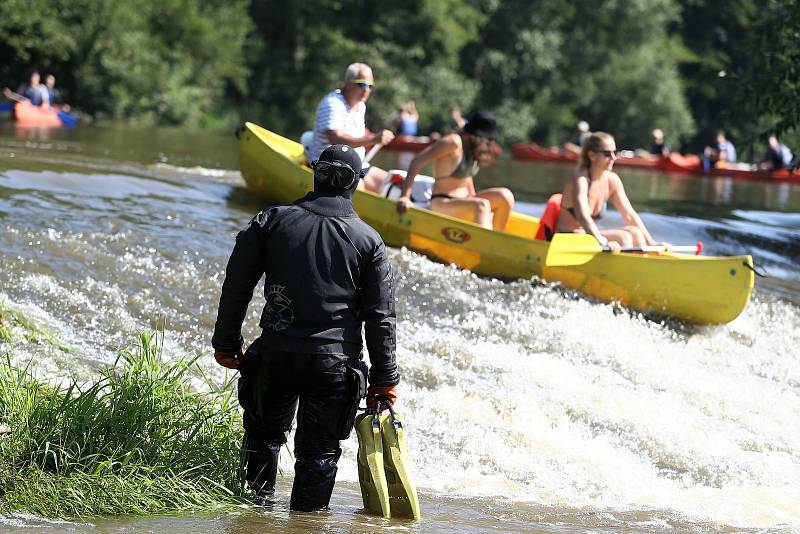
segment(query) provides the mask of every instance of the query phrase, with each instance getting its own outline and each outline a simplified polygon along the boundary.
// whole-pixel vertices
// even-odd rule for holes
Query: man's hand
[[[217,363],[222,366],[231,369],[237,369],[241,360],[243,356],[243,351],[241,346],[238,351],[234,353],[215,351],[214,356]]]
[[[376,387],[370,385],[367,391],[366,401],[367,407],[369,411],[375,411],[377,407],[379,399],[379,396],[387,398],[392,405],[394,405],[397,397],[396,386]],[[380,398],[381,404],[385,404],[385,400]]]
[[[411,199],[406,197],[402,197],[397,200],[396,208],[397,212],[401,215],[405,213],[409,208],[413,206]]]
[[[375,135],[374,139],[375,143],[379,143],[383,145],[389,144],[395,137],[394,133],[387,129],[383,129]]]

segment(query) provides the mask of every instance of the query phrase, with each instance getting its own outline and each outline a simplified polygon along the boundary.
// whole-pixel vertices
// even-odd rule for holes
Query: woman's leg
[[[643,232],[639,228],[635,226],[627,226],[623,229],[630,234],[632,238],[633,246],[642,247],[647,245],[647,242]]]
[[[431,210],[449,215],[458,218],[474,222],[488,229],[492,229],[492,215],[490,201],[484,198],[470,197],[472,198],[455,199],[437,198],[432,200],[431,205]]]
[[[380,193],[387,176],[388,172],[373,165],[368,170],[363,180],[360,180],[359,189],[362,189],[362,187],[368,191],[376,193]]]
[[[476,193],[477,198],[486,198],[490,203],[493,218],[492,222],[495,229],[504,230],[514,206],[514,198],[513,194],[508,188],[501,187],[482,190]]]
[[[613,241],[618,242],[621,247],[630,247],[634,246],[633,236],[627,230],[623,228],[615,229],[601,231],[601,235],[605,236],[609,241]]]

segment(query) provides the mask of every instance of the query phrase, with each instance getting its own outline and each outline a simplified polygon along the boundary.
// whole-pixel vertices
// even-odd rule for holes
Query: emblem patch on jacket
[[[265,325],[275,331],[285,330],[292,322],[294,318],[294,314],[291,308],[291,300],[284,294],[285,286],[277,285],[273,285],[268,288],[266,295],[266,304],[264,310],[264,317]]]

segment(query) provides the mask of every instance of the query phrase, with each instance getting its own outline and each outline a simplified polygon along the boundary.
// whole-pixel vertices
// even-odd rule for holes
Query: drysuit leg
[[[293,369],[287,367],[287,362],[291,363],[291,354],[263,351],[257,357],[247,360],[240,368],[241,375],[239,381],[239,401],[244,411],[243,422],[245,433],[243,444],[243,460],[245,467],[245,478],[251,488],[261,497],[273,496],[281,447],[286,441],[286,434],[290,431],[296,408],[298,397],[292,382]]]
[[[301,511],[315,511],[328,506],[335,482],[338,460],[341,454],[340,439],[346,438],[352,427],[352,416],[355,409],[352,383],[344,355],[310,355],[307,381],[304,385],[299,401],[297,431],[295,437],[295,475],[289,509]],[[349,422],[350,428],[345,428]]]
[[[246,471],[245,477],[250,488],[260,497],[270,497],[274,495],[277,475],[280,449],[284,443],[271,443],[253,436],[252,433],[246,433],[243,442],[243,459]]]

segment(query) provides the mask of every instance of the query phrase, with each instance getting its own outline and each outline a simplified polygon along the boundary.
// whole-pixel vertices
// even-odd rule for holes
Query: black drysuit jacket
[[[399,383],[395,353],[395,312],[392,268],[383,242],[379,235],[356,215],[350,199],[335,194],[313,192],[291,204],[267,208],[254,217],[247,228],[239,233],[227,267],[212,344],[216,351],[235,352],[243,345],[241,329],[252,294],[262,275],[266,276],[264,288],[266,303],[261,316],[262,346],[289,352],[312,354],[344,354],[351,358],[360,356],[362,348],[362,323],[371,365],[369,381],[372,386],[390,386]]]

